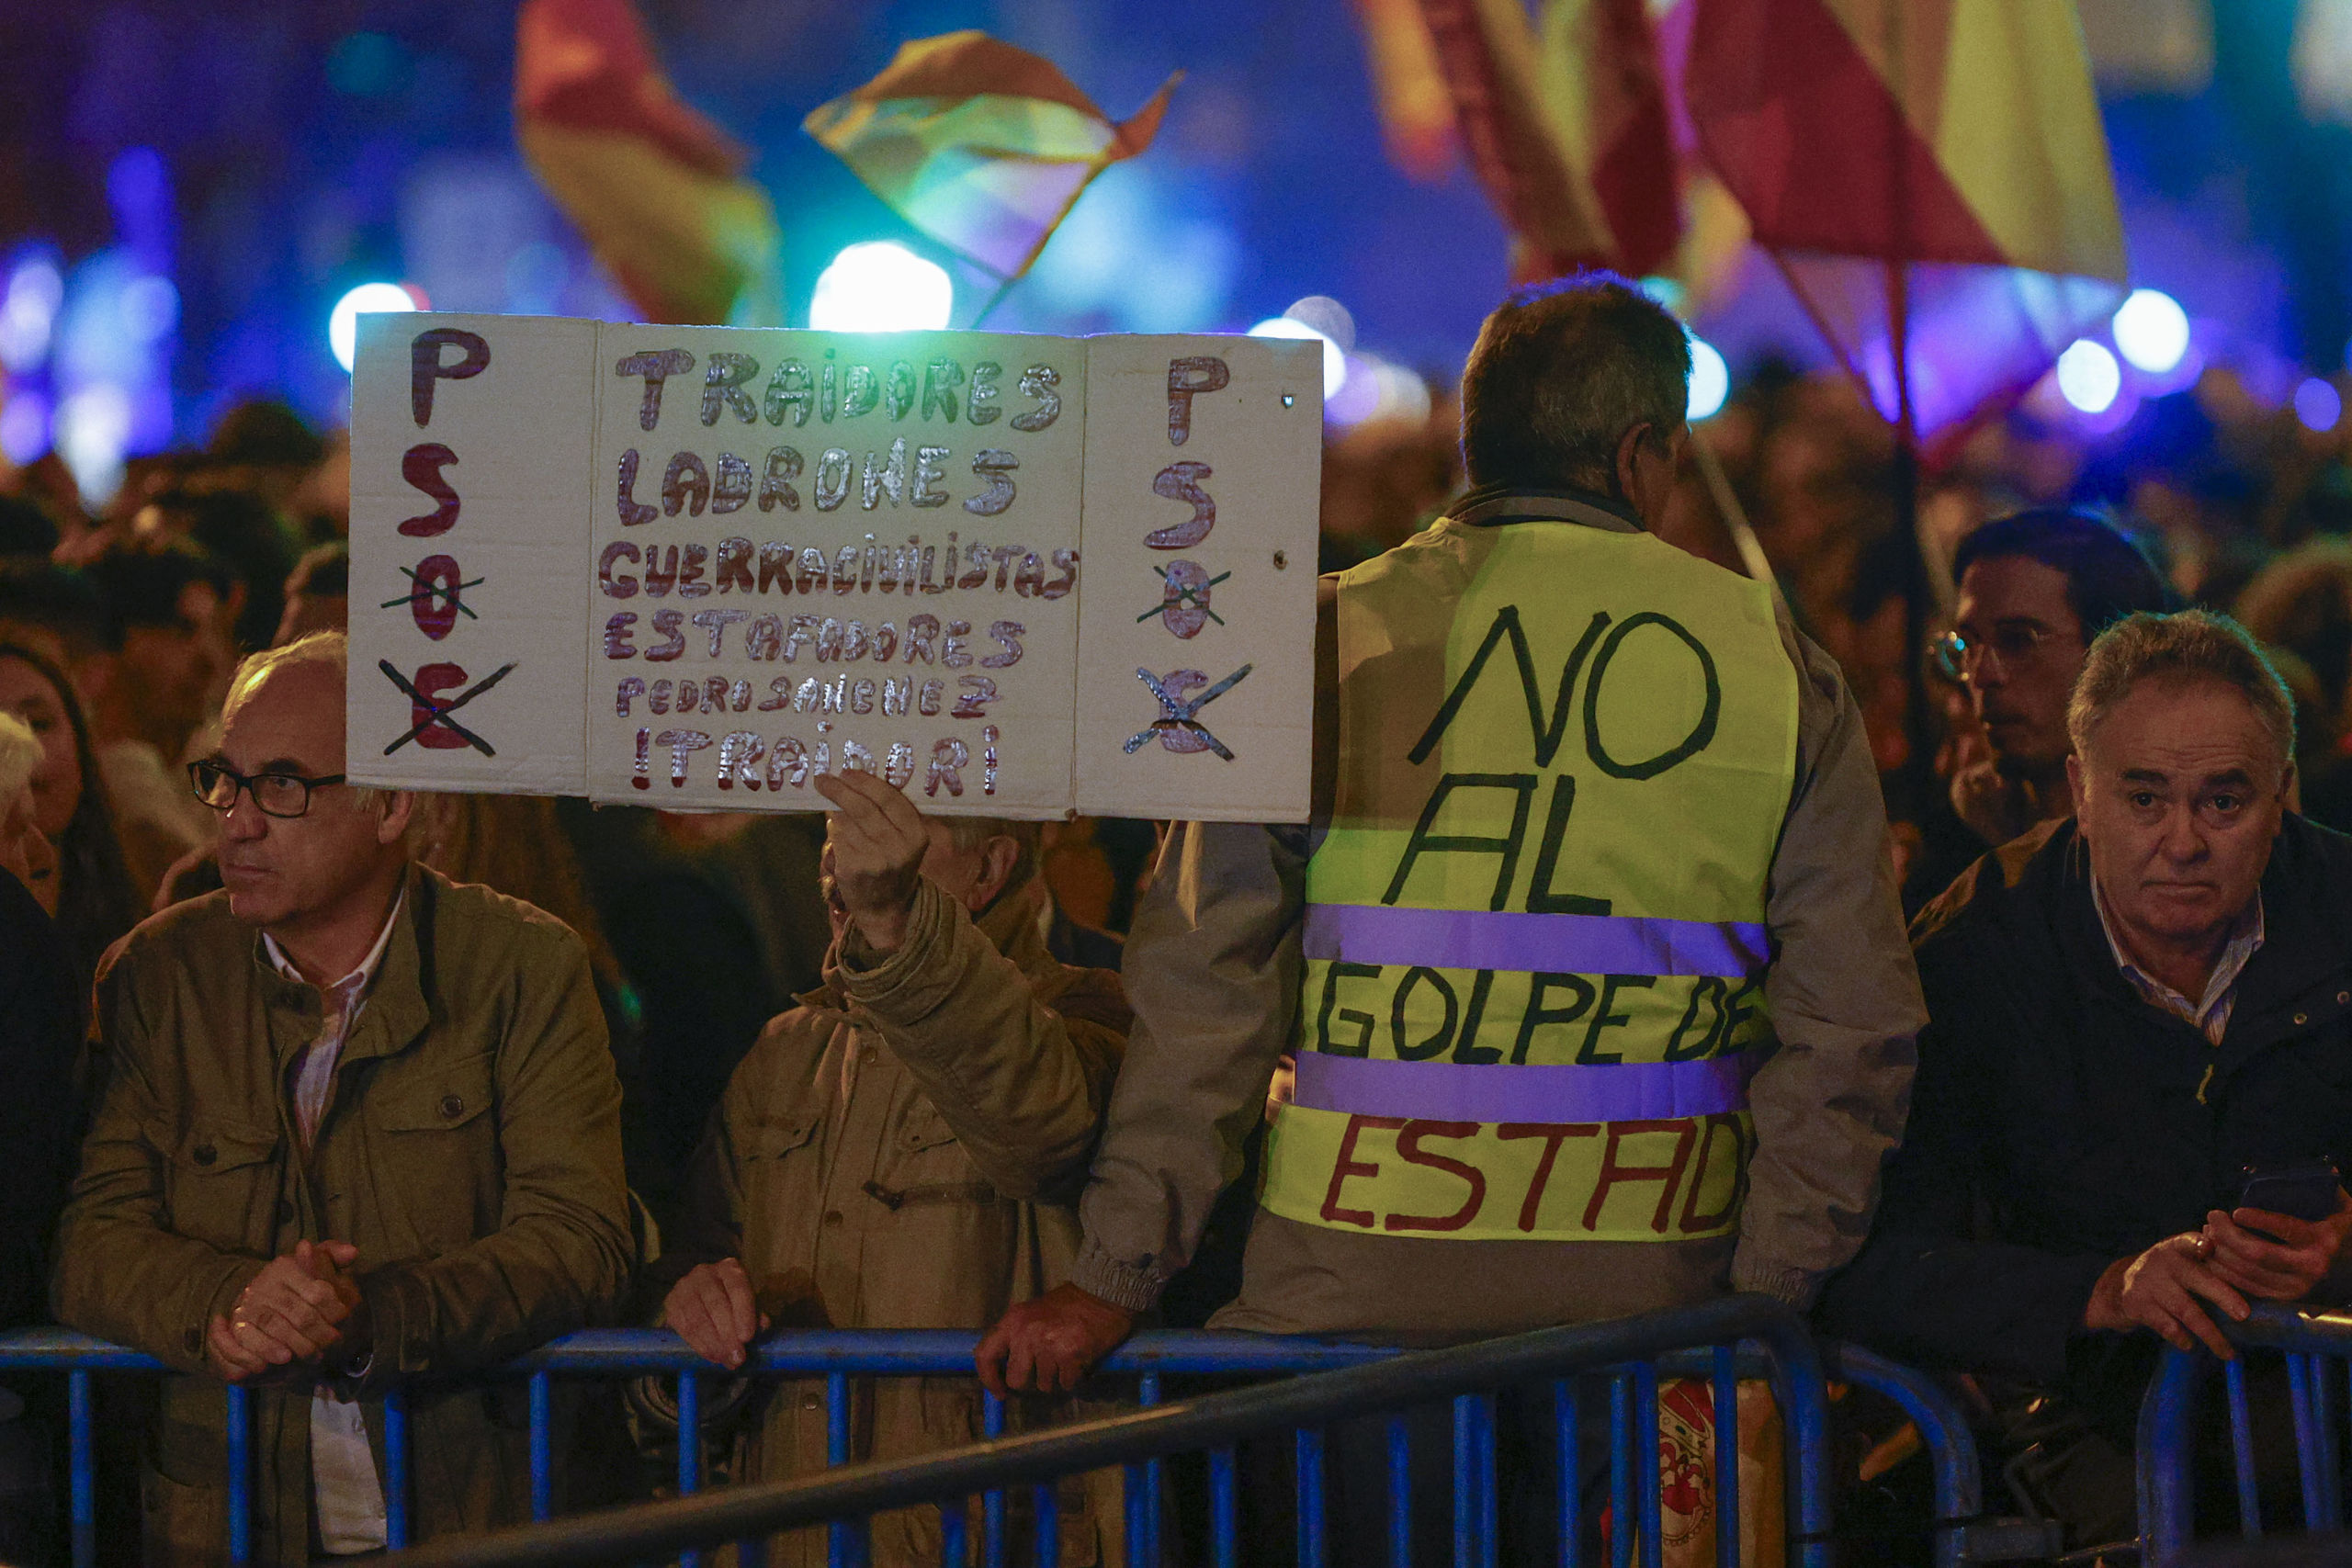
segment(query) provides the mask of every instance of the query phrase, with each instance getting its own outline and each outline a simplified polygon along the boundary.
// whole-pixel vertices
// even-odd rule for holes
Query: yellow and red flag
[[[1432,183],[1450,173],[1457,152],[1456,119],[1447,84],[1419,0],[1355,0],[1378,117],[1390,162],[1411,178]]]
[[[1523,279],[1555,276],[1580,266],[1609,266],[1637,275],[1656,271],[1674,254],[1680,228],[1679,183],[1656,42],[1644,0],[1549,0],[1534,21],[1522,0],[1420,0],[1462,138],[1480,181],[1515,236],[1514,275]]]
[[[662,73],[630,0],[525,0],[518,16],[515,104],[518,142],[536,174],[647,321],[662,322],[767,324],[778,318],[780,236],[771,203],[761,187],[739,176],[744,152],[707,119],[679,99]]]
[[[808,133],[844,162],[873,192],[925,235],[1003,279],[1020,277],[1089,183],[1111,164],[1139,154],[1152,142],[1182,72],[1172,74],[1136,115],[1114,123],[1052,62],[974,29],[906,42],[878,76],[809,113],[803,124]]]
[[[2120,223],[2089,66],[2074,6],[2056,0],[1696,0],[1683,92],[1704,158],[1748,215],[1755,242],[1770,252],[1841,357],[1888,418],[1915,432],[1957,427],[1990,403],[2031,385],[2075,336],[2116,306],[2126,274]]]

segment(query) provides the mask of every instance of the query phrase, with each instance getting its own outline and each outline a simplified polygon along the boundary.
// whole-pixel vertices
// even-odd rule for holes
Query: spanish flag
[[[739,176],[746,156],[728,137],[676,96],[654,59],[646,33],[628,0],[526,0],[519,12],[515,107],[518,142],[535,172],[647,321],[675,323],[764,325],[780,323],[780,235],[771,203],[761,187]]]
[[[1607,266],[1639,275],[1658,270],[1674,254],[1680,231],[1679,186],[1656,41],[1644,0],[1549,0],[1532,21],[1522,0],[1421,0],[1421,7],[1453,103],[1459,131],[1481,183],[1515,237],[1513,273],[1521,279],[1552,276],[1582,266]]]
[[[2086,52],[2074,6],[2064,0],[1697,0],[1683,85],[1703,157],[1748,215],[1756,243],[1770,251],[1835,348],[1885,416],[1914,432],[1952,427],[2036,380],[2074,337],[2115,308],[2127,275],[2120,217]]]
[[[1133,118],[1114,123],[1050,62],[971,29],[906,42],[885,71],[867,83],[814,110],[803,123],[808,133],[844,162],[873,192],[925,235],[1003,279],[1023,275],[1088,184],[1108,165],[1142,152],[1154,139],[1181,72],[1171,76]]]

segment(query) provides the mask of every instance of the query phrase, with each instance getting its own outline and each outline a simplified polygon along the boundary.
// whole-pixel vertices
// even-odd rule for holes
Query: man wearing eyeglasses
[[[2030,510],[1985,524],[1961,542],[1952,566],[1959,589],[1954,626],[1930,650],[1941,673],[1963,686],[1983,732],[1981,745],[1962,745],[1962,763],[1951,781],[1951,806],[1969,835],[1928,854],[1906,881],[1906,908],[1917,907],[1939,893],[1980,853],[2072,811],[2067,778],[2067,705],[2091,641],[2107,626],[2134,612],[2168,610],[2174,596],[2148,559],[2115,526],[2086,512],[2052,508]]]
[[[617,1312],[632,1252],[617,1130],[619,1093],[582,944],[565,926],[528,906],[413,864],[405,841],[413,797],[352,786],[344,776],[345,639],[323,633],[246,660],[230,688],[220,750],[189,769],[196,797],[218,814],[223,890],[158,914],[115,946],[99,969],[96,1045],[107,1079],[61,1235],[54,1298],[65,1324],[156,1355],[186,1375],[166,1380],[142,1477],[150,1559],[202,1563],[223,1559],[227,1513],[222,1382],[255,1386],[256,1560],[288,1564],[382,1550],[390,1541],[380,1397],[393,1382],[463,1375]],[[528,1427],[481,1394],[416,1389],[410,1399],[413,1535],[479,1529],[528,1517]]]

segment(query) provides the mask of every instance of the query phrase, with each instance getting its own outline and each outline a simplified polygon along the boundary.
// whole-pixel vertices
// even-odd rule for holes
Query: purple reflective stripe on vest
[[[1356,905],[1309,904],[1305,911],[1304,956],[1370,964],[1591,975],[1702,976],[1745,979],[1764,970],[1770,955],[1769,935],[1763,924],[1737,922],[1713,923],[1652,918],[1474,911]]]
[[[1349,1056],[1309,1051],[1297,1055],[1295,1104],[1311,1109],[1364,1115],[1482,1122],[1578,1123],[1695,1117],[1746,1110],[1752,1062],[1747,1053],[1679,1063],[1597,1066],[1458,1065],[1441,1060],[1417,1061]]]

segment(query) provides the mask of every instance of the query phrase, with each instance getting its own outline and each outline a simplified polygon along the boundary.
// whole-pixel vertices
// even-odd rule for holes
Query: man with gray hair
[[[1831,1328],[1905,1358],[1985,1375],[2001,1391],[1998,1446],[2019,1506],[2066,1524],[2069,1548],[2089,1548],[2132,1534],[2132,1423],[2158,1342],[2230,1353],[2216,1319],[2244,1319],[2253,1300],[2296,1301],[2339,1285],[2352,1205],[2337,1177],[2352,1156],[2352,841],[2290,811],[2294,725],[2289,693],[2246,633],[2225,616],[2192,611],[2126,617],[2094,642],[2069,706],[2074,814],[1984,857],[1917,919],[1913,936],[1930,1010],[1908,1133],[1869,1247],[1828,1289],[1822,1314]]]
[[[532,1471],[527,1426],[506,1396],[453,1384],[565,1332],[614,1318],[624,1303],[632,1248],[618,1134],[619,1091],[584,948],[569,928],[529,906],[415,865],[405,843],[413,796],[356,787],[345,777],[345,639],[326,632],[245,660],[229,689],[220,749],[188,769],[195,797],[217,815],[223,889],[152,917],[110,950],[97,971],[95,1040],[104,1087],[59,1235],[53,1294],[60,1321],[169,1362],[142,1473],[148,1561],[209,1564],[228,1557],[224,1382],[254,1387],[255,1561],[286,1565],[383,1551],[389,1543],[382,1394],[408,1382],[414,1538],[482,1529],[528,1517]]]
[[[1899,1134],[1921,1010],[1892,882],[1883,804],[1858,710],[1831,660],[1777,617],[1768,590],[1657,539],[1684,450],[1689,341],[1679,323],[1626,280],[1594,273],[1521,292],[1489,316],[1463,375],[1463,451],[1474,490],[1424,534],[1321,585],[1314,816],[1307,825],[1181,824],[1131,933],[1126,969],[1138,1027],[1082,1206],[1087,1238],[1069,1285],[1012,1313],[979,1349],[982,1376],[997,1386],[1066,1388],[1119,1342],[1194,1256],[1218,1191],[1236,1178],[1282,1055],[1295,1054],[1295,1095],[1275,1116],[1238,1295],[1213,1326],[1433,1344],[1693,1303],[1735,1288],[1803,1305],[1862,1242],[1883,1156]],[[1385,1447],[1356,1463],[1340,1437],[1338,1559],[1371,1561],[1386,1518]],[[1511,1560],[1553,1553],[1531,1468]],[[1413,1510],[1421,1555],[1441,1556],[1449,1528],[1442,1492]]]

